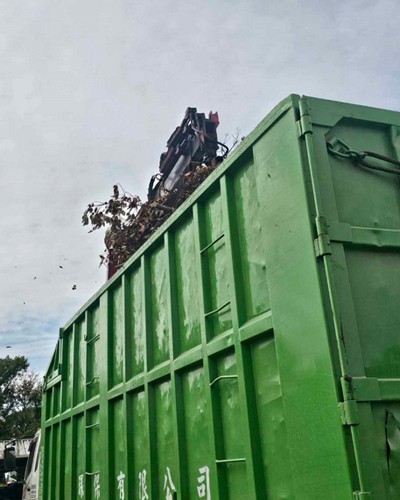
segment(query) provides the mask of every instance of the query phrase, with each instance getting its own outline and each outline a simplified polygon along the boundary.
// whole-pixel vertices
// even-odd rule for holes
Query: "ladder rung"
[[[238,463],[245,462],[246,460],[246,458],[234,458],[230,459],[218,459],[216,460],[216,464],[223,464],[234,463]]]
[[[205,317],[208,317],[219,312],[230,304],[230,301],[228,301],[216,309],[205,313]]]
[[[98,382],[100,378],[98,377],[100,376],[94,376],[90,381],[86,382],[86,386],[88,386],[95,382],[97,380]]]
[[[100,424],[98,423],[93,423],[95,424],[88,425],[87,424],[86,429],[89,429],[100,428]]]
[[[100,334],[97,334],[97,335],[89,339],[85,336],[84,340],[85,340],[88,345],[95,343],[100,338]]]
[[[208,250],[210,247],[214,245],[219,241],[225,236],[223,232],[220,236],[219,236],[213,241],[207,245],[207,246],[200,250],[200,252],[201,254]]]
[[[210,383],[210,387],[214,385],[217,382],[221,380],[228,379],[236,379],[239,377],[236,375],[221,375],[216,378]]]

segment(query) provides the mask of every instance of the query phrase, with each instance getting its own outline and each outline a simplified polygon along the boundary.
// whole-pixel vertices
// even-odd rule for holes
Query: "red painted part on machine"
[[[214,113],[213,114],[210,110],[209,115],[209,120],[211,120],[215,123],[216,127],[217,128],[220,122],[219,123],[219,119],[218,112]]]

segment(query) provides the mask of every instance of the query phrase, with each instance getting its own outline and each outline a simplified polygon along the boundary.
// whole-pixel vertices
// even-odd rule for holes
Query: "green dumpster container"
[[[400,499],[400,178],[398,174],[400,149],[400,113],[313,98],[292,95],[278,105],[213,174],[101,290],[60,331],[60,338],[45,379],[43,411],[42,494],[43,499],[301,499]]]

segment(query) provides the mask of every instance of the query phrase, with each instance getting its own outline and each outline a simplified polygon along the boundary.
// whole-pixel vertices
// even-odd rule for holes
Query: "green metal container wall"
[[[400,113],[292,95],[277,106],[229,158],[63,329],[46,377],[43,411],[42,499],[212,499],[400,499],[400,347],[398,331],[400,323],[400,195],[399,176],[362,167],[328,152],[327,141],[343,140],[354,149],[374,151],[398,159],[400,148]]]

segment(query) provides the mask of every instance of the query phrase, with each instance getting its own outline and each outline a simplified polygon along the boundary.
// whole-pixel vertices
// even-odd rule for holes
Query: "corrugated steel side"
[[[397,213],[377,221],[375,212],[391,212],[400,205],[392,174],[379,174],[377,201],[365,204],[375,185],[368,176],[327,156],[325,134],[337,126],[334,132],[362,147],[388,153],[388,126],[400,125],[399,114],[337,103],[291,96],[280,104],[136,255],[60,332],[60,340],[47,375],[43,417],[44,440],[43,499],[110,498],[272,498],[325,499],[352,498],[352,491],[371,492],[378,498],[391,498],[382,485],[388,478],[383,454],[385,426],[391,414],[390,432],[396,437],[397,402],[385,407],[365,402],[368,421],[357,428],[342,424],[337,403],[343,399],[334,303],[343,313],[347,353],[353,376],[399,376],[395,330],[396,257],[393,249],[368,255],[338,234],[344,226],[333,226],[332,255],[316,256],[313,244],[318,235],[315,219],[320,209],[329,222],[352,224],[352,231],[368,225],[371,243],[379,226],[397,232]],[[364,324],[365,352],[360,352],[352,325],[350,299],[359,305],[358,321]],[[373,346],[378,303],[384,296],[386,311],[381,338]],[[377,124],[370,134],[342,121],[348,116]],[[373,431],[374,419],[380,424],[375,452],[365,438]],[[363,478],[377,463],[382,470],[362,485]],[[366,459],[356,464],[358,434]],[[353,198],[351,188],[359,182],[360,199]],[[350,271],[351,291],[344,275],[345,264]],[[350,243],[345,263],[342,250]],[[332,290],[335,285],[339,291],[332,302]],[[367,215],[348,218],[360,210]],[[384,130],[378,140],[374,129]],[[382,206],[389,195],[391,206]],[[338,206],[344,215],[338,218]]]

